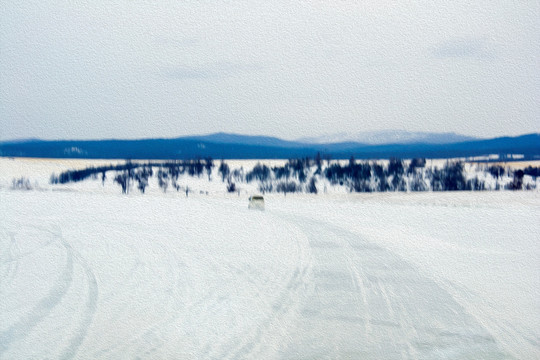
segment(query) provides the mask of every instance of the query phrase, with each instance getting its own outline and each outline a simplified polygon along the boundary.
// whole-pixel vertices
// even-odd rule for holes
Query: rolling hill
[[[479,139],[449,143],[428,143],[424,142],[389,144],[365,144],[357,142],[342,142],[321,144],[282,140],[274,137],[218,133],[209,135],[178,137],[169,139],[109,140],[39,140],[35,139],[0,142],[0,156],[9,157],[126,159],[182,159],[200,157],[211,157],[217,159],[285,159],[299,157],[314,157],[317,153],[336,159],[348,159],[351,155],[358,159],[381,159],[393,157],[404,158],[424,157],[431,158],[474,157],[496,154],[504,157],[508,154],[521,154],[523,160],[540,159],[540,134],[530,134],[514,137],[502,137],[490,139]]]

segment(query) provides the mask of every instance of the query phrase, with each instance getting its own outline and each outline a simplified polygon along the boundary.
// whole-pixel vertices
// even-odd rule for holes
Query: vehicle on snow
[[[252,195],[254,196],[250,196],[249,201],[248,208],[250,209],[263,210],[265,209],[265,205],[263,196],[259,195]]]

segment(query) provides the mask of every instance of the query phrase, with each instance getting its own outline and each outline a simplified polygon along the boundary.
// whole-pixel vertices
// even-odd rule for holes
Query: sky
[[[158,1],[119,0],[115,1],[6,1],[0,7],[0,140],[27,138],[60,139],[143,138],[169,137],[220,132],[275,136],[288,139],[345,132],[350,133],[394,129],[411,131],[450,132],[479,137],[490,137],[540,132],[540,1],[477,0],[433,1],[340,0]]]

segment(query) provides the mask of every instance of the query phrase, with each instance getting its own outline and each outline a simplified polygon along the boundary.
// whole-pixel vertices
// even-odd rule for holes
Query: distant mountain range
[[[396,144],[412,144],[416,143],[433,144],[447,144],[467,141],[478,140],[478,138],[456,134],[451,132],[445,133],[415,132],[410,132],[403,130],[386,130],[382,131],[370,131],[353,134],[345,133],[339,133],[314,137],[306,137],[298,139],[299,142],[315,144],[326,144],[344,142],[354,142],[371,145]]]
[[[211,157],[215,159],[285,159],[301,157],[314,157],[317,153],[336,159],[348,159],[351,155],[358,159],[411,158],[417,157],[436,158],[474,157],[495,154],[505,156],[509,154],[521,154],[524,160],[540,159],[540,134],[531,134],[514,137],[502,137],[490,139],[474,139],[451,133],[443,134],[413,133],[396,131],[383,133],[363,133],[364,142],[352,141],[328,142],[323,138],[305,138],[300,141],[289,141],[267,136],[251,136],[223,133],[166,139],[114,140],[58,140],[48,141],[35,139],[0,142],[0,156],[14,157],[63,158],[126,159],[181,159],[201,157]]]

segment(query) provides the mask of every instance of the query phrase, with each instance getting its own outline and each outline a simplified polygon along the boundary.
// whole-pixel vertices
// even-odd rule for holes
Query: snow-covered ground
[[[246,187],[241,194],[226,194],[221,181],[188,196],[175,192],[163,193],[154,185],[145,196],[135,191],[125,196],[111,180],[103,186],[100,180],[57,186],[46,183],[51,173],[88,164],[47,160],[0,159],[0,354],[0,359],[243,359],[337,359],[540,359],[540,235],[540,192],[395,193],[369,194],[267,195],[265,212],[247,210],[247,196],[257,188]],[[12,177],[27,176],[35,189],[27,191],[9,189]],[[182,179],[193,189],[202,188],[204,179]]]

